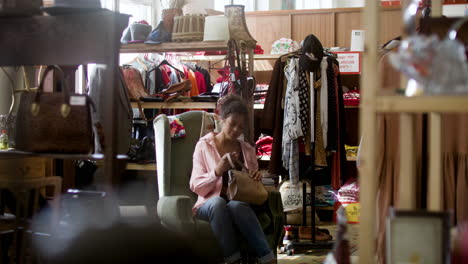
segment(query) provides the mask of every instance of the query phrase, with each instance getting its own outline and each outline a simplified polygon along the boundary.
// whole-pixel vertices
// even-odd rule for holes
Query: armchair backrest
[[[189,111],[178,115],[180,121],[182,122],[186,132],[186,137],[174,139],[171,138],[168,117],[163,114],[159,115],[154,121],[157,172],[159,197],[168,196],[181,195],[190,196],[195,203],[197,195],[190,190],[189,183],[192,170],[193,152],[202,132],[202,126],[206,124],[207,116],[205,111]]]

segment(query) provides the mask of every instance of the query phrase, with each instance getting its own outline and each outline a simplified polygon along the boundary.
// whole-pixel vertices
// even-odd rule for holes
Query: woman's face
[[[239,114],[232,114],[225,118],[224,121],[222,132],[228,139],[237,139],[242,134],[244,130],[245,120],[244,116]]]

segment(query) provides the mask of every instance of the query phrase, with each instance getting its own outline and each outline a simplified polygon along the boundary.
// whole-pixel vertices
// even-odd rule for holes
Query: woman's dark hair
[[[248,114],[248,110],[246,102],[239,96],[234,94],[229,94],[221,99],[218,103],[220,108],[219,115],[224,119],[228,118],[231,115],[236,114],[244,116],[244,118],[247,118]]]

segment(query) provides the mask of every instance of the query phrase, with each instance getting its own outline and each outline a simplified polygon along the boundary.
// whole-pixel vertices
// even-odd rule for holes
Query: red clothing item
[[[201,94],[206,92],[206,81],[204,76],[201,72],[195,71],[197,72],[194,72],[198,88],[198,92]]]
[[[170,68],[168,67],[160,67],[160,68],[162,75],[163,82],[165,86],[168,86],[170,83],[171,82],[168,71],[167,72],[167,68]]]
[[[260,156],[264,155],[271,156],[271,154],[273,139],[271,136],[266,136],[262,138],[261,138],[256,141],[257,151],[257,155]]]

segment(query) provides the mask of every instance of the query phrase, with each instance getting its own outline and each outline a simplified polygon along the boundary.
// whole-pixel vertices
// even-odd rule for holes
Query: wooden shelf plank
[[[316,210],[330,211],[334,211],[334,206],[315,206]]]
[[[214,102],[142,102],[141,104],[143,109],[215,109],[216,107],[216,103]],[[138,104],[136,102],[132,102],[131,104],[133,108],[138,108]]]
[[[148,53],[155,52],[153,53],[162,52],[185,52],[208,51],[219,51],[227,49],[227,41],[197,41],[193,42],[169,42],[157,44],[147,44],[143,43],[127,44],[122,44],[120,51],[122,53]]]
[[[12,17],[7,19],[1,19],[0,26],[0,40],[2,40],[2,47],[0,51],[0,65],[10,66],[19,65],[49,65],[53,64],[64,65],[71,65],[91,63],[108,63],[118,50],[118,45],[120,38],[120,32],[127,26],[129,15],[103,10],[89,13],[55,16]]]
[[[406,112],[411,113],[434,112],[468,112],[468,96],[421,96],[415,97],[393,96],[378,96],[376,99],[376,108],[377,112]]]
[[[127,170],[131,170],[150,171],[156,171],[157,168],[156,163],[145,164],[131,163],[127,163],[126,168]],[[96,166],[101,167],[105,166],[104,165],[104,162],[101,160],[97,160],[96,162]]]
[[[132,170],[149,171],[156,171],[157,168],[155,163],[146,164],[128,163],[126,169],[128,170]]]
[[[103,160],[105,155],[101,154],[74,154],[52,153],[38,153],[30,152],[15,150],[8,150],[6,151],[0,151],[0,158],[3,157],[18,157],[35,156],[52,158],[59,159],[84,160]],[[116,159],[128,159],[128,155],[117,155]]]
[[[182,55],[184,56],[179,56],[178,59],[184,61],[215,61],[222,60],[227,56],[225,55],[207,55],[209,56],[201,55],[185,55],[187,56]],[[255,54],[254,56],[254,60],[272,60],[280,58],[280,54]],[[248,54],[247,56],[247,60],[249,58]]]
[[[346,106],[345,104],[344,108],[347,109],[356,109],[360,107],[358,106]]]

